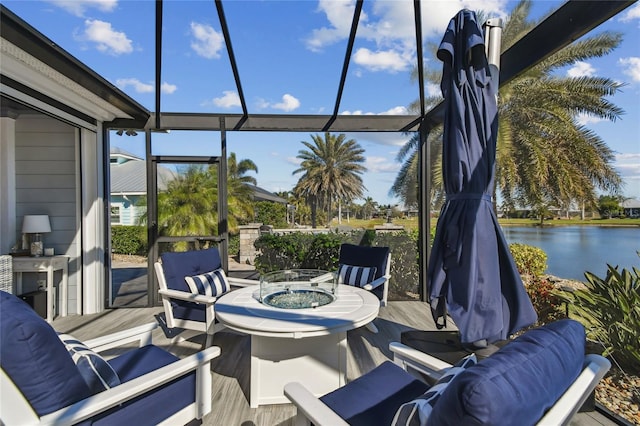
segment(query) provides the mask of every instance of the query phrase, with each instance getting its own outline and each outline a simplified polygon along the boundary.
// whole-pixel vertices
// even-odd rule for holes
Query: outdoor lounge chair
[[[162,299],[167,326],[172,332],[176,332],[172,339],[186,339],[206,332],[204,347],[211,346],[216,325],[215,320],[214,304],[218,297],[231,290],[232,286],[241,287],[259,284],[255,280],[227,277],[223,270],[219,251],[216,247],[207,249],[182,252],[168,252],[161,255],[161,260],[154,265],[159,287],[159,293]]]
[[[349,244],[342,244],[339,253],[338,284],[345,284],[358,286],[366,290],[370,291],[378,297],[382,306],[387,306],[388,291],[390,275],[391,255],[389,247],[372,247]],[[372,322],[366,325],[371,332],[378,333],[377,327]]]
[[[219,347],[212,347],[182,359],[151,343],[151,333],[158,325],[153,323],[83,342],[68,335],[60,335],[42,318],[22,300],[5,292],[0,292],[0,423],[6,425],[28,425],[115,424],[149,425],[166,424],[186,424],[211,412],[212,384],[210,361],[221,353]],[[107,361],[97,353],[108,351],[115,356]],[[128,350],[114,349],[127,344]],[[135,343],[138,347],[130,350],[131,343]]]
[[[429,424],[442,425],[519,424],[561,425],[569,422],[610,367],[609,361],[598,355],[585,355],[585,335],[583,326],[576,321],[565,319],[527,332],[508,344],[491,356],[467,368],[452,368],[450,364],[398,343],[391,343],[390,348],[394,355],[394,363],[388,361],[333,392],[317,398],[299,383],[288,383],[283,392],[297,407],[296,425],[307,425],[311,422],[317,426],[360,425],[382,424],[393,425],[408,424],[407,417],[422,417],[418,423],[425,424],[428,415]],[[427,382],[439,381],[432,387]]]

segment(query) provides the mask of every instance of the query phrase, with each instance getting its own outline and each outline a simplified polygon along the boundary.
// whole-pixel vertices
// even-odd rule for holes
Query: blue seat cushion
[[[441,396],[429,419],[432,424],[443,425],[472,425],[503,424],[534,425],[566,390],[577,377],[583,368],[585,349],[585,334],[583,326],[574,320],[567,319],[554,322],[539,328],[528,331],[492,355],[466,370],[452,382]]]
[[[386,361],[365,375],[361,376],[342,387],[320,398],[329,407],[348,423],[353,426],[358,425],[368,426],[373,425],[390,425],[398,408],[404,403],[413,399],[424,393],[430,387],[390,361]]]
[[[39,416],[45,415],[81,400],[91,395],[89,388],[84,381],[78,369],[54,329],[29,306],[17,297],[0,290],[0,365],[29,402]]]
[[[91,419],[91,424],[97,425],[150,424],[157,424],[195,401],[195,372],[161,386],[152,392],[142,395]],[[109,361],[122,383],[132,380],[178,360],[176,356],[156,346],[149,345],[129,351]]]

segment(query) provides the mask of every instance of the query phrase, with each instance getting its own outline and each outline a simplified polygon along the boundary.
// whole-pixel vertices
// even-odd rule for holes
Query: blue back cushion
[[[339,259],[339,264],[343,264],[357,266],[368,266],[376,268],[375,279],[382,277],[386,272],[387,262],[390,251],[389,247],[375,247],[361,246],[349,244],[342,244],[340,248]],[[382,301],[384,289],[383,286],[378,286],[371,291]]]
[[[41,416],[52,412],[90,396],[91,394],[80,373],[54,329],[21,299],[0,290],[0,363],[3,369],[27,399],[37,414]]]
[[[349,244],[342,244],[340,248],[339,259],[339,264],[344,264],[356,266],[369,266],[376,267],[375,279],[379,278],[385,274],[386,270],[387,259],[390,251],[388,247],[375,247],[361,246]]]
[[[404,403],[413,399],[422,394],[428,389],[428,385],[413,376],[392,362],[386,361],[370,372],[352,381],[345,386],[320,398],[329,407],[348,423],[352,426],[390,425],[398,408]]]
[[[162,265],[168,288],[181,291],[191,292],[185,280],[185,276],[193,276],[198,275],[218,269],[222,267],[220,255],[218,249],[214,247],[206,250],[198,250],[183,252],[169,252],[161,255]]]
[[[555,322],[539,328],[529,331],[505,346],[499,351],[470,368],[458,376],[443,393],[430,416],[429,421],[439,425],[458,425],[503,424],[531,425],[536,423],[564,392],[579,375],[583,367],[585,348],[585,334],[583,326],[577,322],[569,319]]]

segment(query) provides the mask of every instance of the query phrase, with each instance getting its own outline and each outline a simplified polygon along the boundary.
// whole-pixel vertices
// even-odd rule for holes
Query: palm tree
[[[199,165],[189,165],[178,173],[176,178],[168,183],[166,191],[158,194],[158,213],[159,231],[161,235],[176,236],[189,236],[218,235],[218,170],[216,165],[205,166]],[[239,223],[248,221],[253,218],[253,190],[248,184],[256,185],[256,178],[245,175],[249,171],[257,171],[257,167],[253,161],[245,159],[238,162],[235,153],[230,153],[227,164],[228,210],[229,229],[235,229]]]
[[[614,121],[624,112],[605,98],[618,92],[622,84],[605,77],[572,77],[560,75],[562,69],[575,63],[608,54],[618,46],[622,38],[619,33],[604,32],[567,46],[500,88],[498,105],[500,121],[496,161],[496,183],[505,202],[531,206],[550,202],[560,205],[575,199],[595,206],[597,189],[607,192],[617,192],[623,183],[612,165],[614,158],[613,152],[598,135],[578,123],[577,116],[581,113]],[[417,137],[413,137],[397,157],[404,164],[390,192],[400,197],[408,205],[414,201],[417,178]],[[537,24],[529,18],[532,4],[530,0],[520,0],[504,23],[502,50],[506,50]],[[429,137],[431,150],[433,187],[441,193],[441,181],[437,181],[435,164],[441,164],[441,131],[434,129]],[[432,82],[440,82],[441,71],[428,70],[426,74]]]
[[[176,178],[168,183],[166,191],[158,194],[158,216],[159,234],[169,236],[192,236],[213,235],[217,234],[217,201],[218,197],[217,184],[217,174],[210,168],[199,165],[190,165],[178,173]]]
[[[319,135],[311,135],[313,142],[301,141],[308,150],[299,150],[297,157],[302,160],[300,168],[295,170],[293,174],[303,173],[294,189],[295,193],[306,198],[311,205],[312,211],[312,223],[315,228],[315,210],[318,202],[327,207],[327,222],[331,221],[332,200],[360,198],[365,189],[360,175],[367,170],[362,164],[365,160],[363,155],[364,151],[356,141],[352,139],[346,140],[346,135],[342,134],[337,136],[325,131],[324,139]]]
[[[246,223],[254,218],[253,192],[251,185],[257,185],[257,181],[255,177],[246,175],[249,171],[258,172],[257,166],[251,159],[243,159],[238,162],[236,158],[236,154],[232,152],[229,156],[227,162],[228,207],[229,213],[229,225],[230,229],[234,229],[241,223]]]
[[[364,201],[362,208],[364,219],[370,220],[372,217],[378,206],[378,202],[374,201],[372,197],[367,197]]]

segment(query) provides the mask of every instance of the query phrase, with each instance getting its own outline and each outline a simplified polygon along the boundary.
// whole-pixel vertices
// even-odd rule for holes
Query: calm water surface
[[[589,271],[604,279],[607,269],[607,264],[629,269],[634,266],[640,269],[640,259],[635,252],[640,250],[640,227],[557,226],[551,227],[518,227],[506,226],[502,228],[508,243],[521,243],[538,247],[545,251],[548,257],[548,263],[547,273],[564,278],[585,281],[584,272]]]

